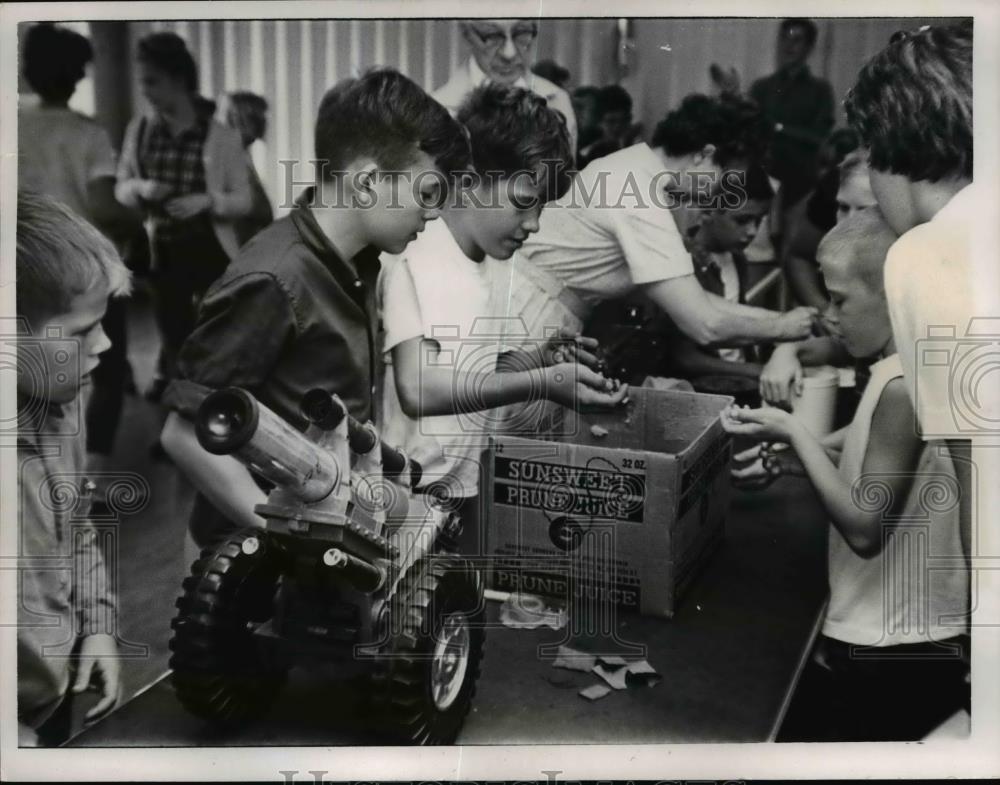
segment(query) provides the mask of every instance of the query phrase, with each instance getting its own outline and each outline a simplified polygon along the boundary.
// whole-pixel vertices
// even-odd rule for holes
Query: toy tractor
[[[170,644],[173,688],[188,711],[218,726],[234,727],[266,714],[284,684],[291,666],[333,662],[343,676],[364,680],[367,707],[376,727],[394,743],[453,744],[470,708],[480,670],[484,642],[485,606],[481,576],[471,563],[453,552],[462,521],[433,495],[416,493],[422,469],[400,451],[381,444],[373,426],[353,420],[337,397],[316,389],[305,395],[301,408],[310,425],[303,435],[240,388],[231,388],[210,394],[199,409],[195,430],[202,447],[214,454],[235,456],[255,474],[273,485],[266,502],[255,509],[267,526],[243,530],[213,550],[204,550],[184,582]]]

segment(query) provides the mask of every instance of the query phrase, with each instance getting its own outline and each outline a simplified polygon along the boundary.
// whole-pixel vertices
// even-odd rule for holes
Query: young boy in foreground
[[[19,555],[25,562],[19,568],[17,651],[19,740],[22,745],[56,745],[65,740],[70,730],[72,695],[96,688],[101,697],[85,716],[85,721],[94,721],[112,710],[118,701],[120,681],[116,639],[116,600],[108,582],[100,547],[88,518],[92,484],[86,479],[80,393],[110,342],[101,327],[109,297],[128,293],[130,276],[111,244],[95,228],[61,204],[47,198],[23,192],[18,195],[16,233],[17,315],[26,331],[17,336]]]
[[[520,88],[487,86],[476,89],[458,110],[458,119],[468,130],[474,167],[466,183],[457,183],[442,212],[442,218],[409,247],[384,280],[385,350],[392,352],[386,380],[386,441],[403,445],[423,466],[425,480],[462,507],[465,532],[474,529],[481,453],[491,428],[489,409],[510,404],[529,404],[540,397],[569,407],[579,404],[615,404],[625,396],[626,387],[612,392],[611,382],[585,365],[553,361],[556,351],[498,357],[498,331],[490,328],[492,291],[487,266],[491,260],[507,260],[535,230],[545,201],[567,190],[573,157],[563,118],[537,95]],[[585,345],[567,341],[566,358],[586,353]]]
[[[212,456],[199,445],[191,420],[209,391],[240,385],[289,423],[303,431],[307,424],[299,408],[303,395],[317,386],[339,395],[353,416],[363,421],[375,418],[377,329],[374,299],[380,252],[400,253],[423,229],[426,223],[438,217],[446,172],[467,168],[468,146],[459,124],[413,82],[392,70],[378,70],[338,84],[322,99],[316,127],[317,184],[300,198],[290,215],[275,222],[247,244],[203,300],[196,328],[184,346],[179,359],[180,379],[171,385],[164,400],[174,409],[162,434],[163,445],[199,491],[191,519],[191,535],[200,547],[217,545],[237,529],[264,524],[253,508],[266,497],[248,470],[232,456]]]
[[[792,414],[778,408],[730,409],[722,417],[727,432],[768,440],[736,456],[737,460],[755,463],[733,474],[741,478],[777,473],[790,458],[768,446],[772,441],[790,444],[830,518],[829,543],[830,600],[820,640],[797,688],[780,741],[917,741],[962,706],[968,691],[960,653],[967,644],[964,621],[968,608],[968,573],[961,555],[958,514],[958,488],[947,452],[924,444],[913,430],[913,411],[895,346],[882,280],[884,258],[896,235],[874,207],[841,222],[823,239],[817,254],[831,299],[828,321],[853,357],[878,357],[851,425],[819,441]]]

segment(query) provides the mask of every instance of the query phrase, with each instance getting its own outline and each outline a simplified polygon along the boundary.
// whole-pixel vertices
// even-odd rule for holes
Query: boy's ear
[[[360,159],[351,163],[352,177],[352,182],[356,190],[367,193],[370,193],[374,187],[377,180],[378,166],[374,160],[370,159]]]

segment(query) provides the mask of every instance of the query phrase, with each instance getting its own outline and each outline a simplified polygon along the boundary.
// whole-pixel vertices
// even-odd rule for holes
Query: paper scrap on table
[[[617,690],[623,690],[627,688],[626,677],[628,672],[626,665],[613,670],[598,664],[593,667],[593,672],[600,676],[608,685]]]
[[[567,614],[564,608],[551,608],[540,598],[532,595],[520,594],[515,593],[510,595],[502,605],[500,611],[500,620],[505,626],[517,629],[532,629],[545,626],[555,630],[563,629],[567,622]]]
[[[590,434],[596,438],[602,438],[608,435],[609,431],[605,428],[596,424],[591,426],[590,430]]]
[[[603,665],[616,668],[627,664],[627,661],[622,657],[618,655],[598,655],[597,658],[598,662],[602,663]]]
[[[586,653],[578,651],[567,646],[561,645],[558,650],[557,657],[553,662],[554,667],[583,672],[591,672],[596,662],[596,657]]]
[[[595,684],[587,688],[580,690],[579,695],[589,700],[594,701],[604,697],[611,692],[610,688],[601,684]]]

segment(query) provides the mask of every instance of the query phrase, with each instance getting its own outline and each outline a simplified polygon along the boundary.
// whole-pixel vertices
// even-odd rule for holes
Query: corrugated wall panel
[[[268,137],[254,146],[253,159],[274,202],[283,201],[281,160],[296,160],[295,181],[307,180],[313,171],[307,163],[313,156],[312,127],[316,110],[325,91],[339,80],[381,63],[395,66],[430,91],[444,83],[453,69],[468,56],[456,20],[370,20],[182,21],[133,22],[130,26],[132,52],[137,39],[156,30],[171,30],[184,37],[199,62],[202,91],[214,99],[224,91],[244,88],[265,96],[271,107]],[[776,19],[646,19],[633,22],[636,49],[632,59],[633,71],[622,83],[634,94],[636,118],[644,120],[647,132],[688,92],[709,90],[708,66],[713,62],[737,67],[746,85],[773,68]],[[571,71],[571,86],[611,83],[617,79],[615,55],[618,42],[614,18],[550,20],[542,22],[536,58],[557,60]],[[839,100],[866,58],[882,47],[893,29],[918,26],[923,19],[819,20],[820,36],[812,69],[830,80]],[[133,95],[140,106],[137,78],[133,77]]]

